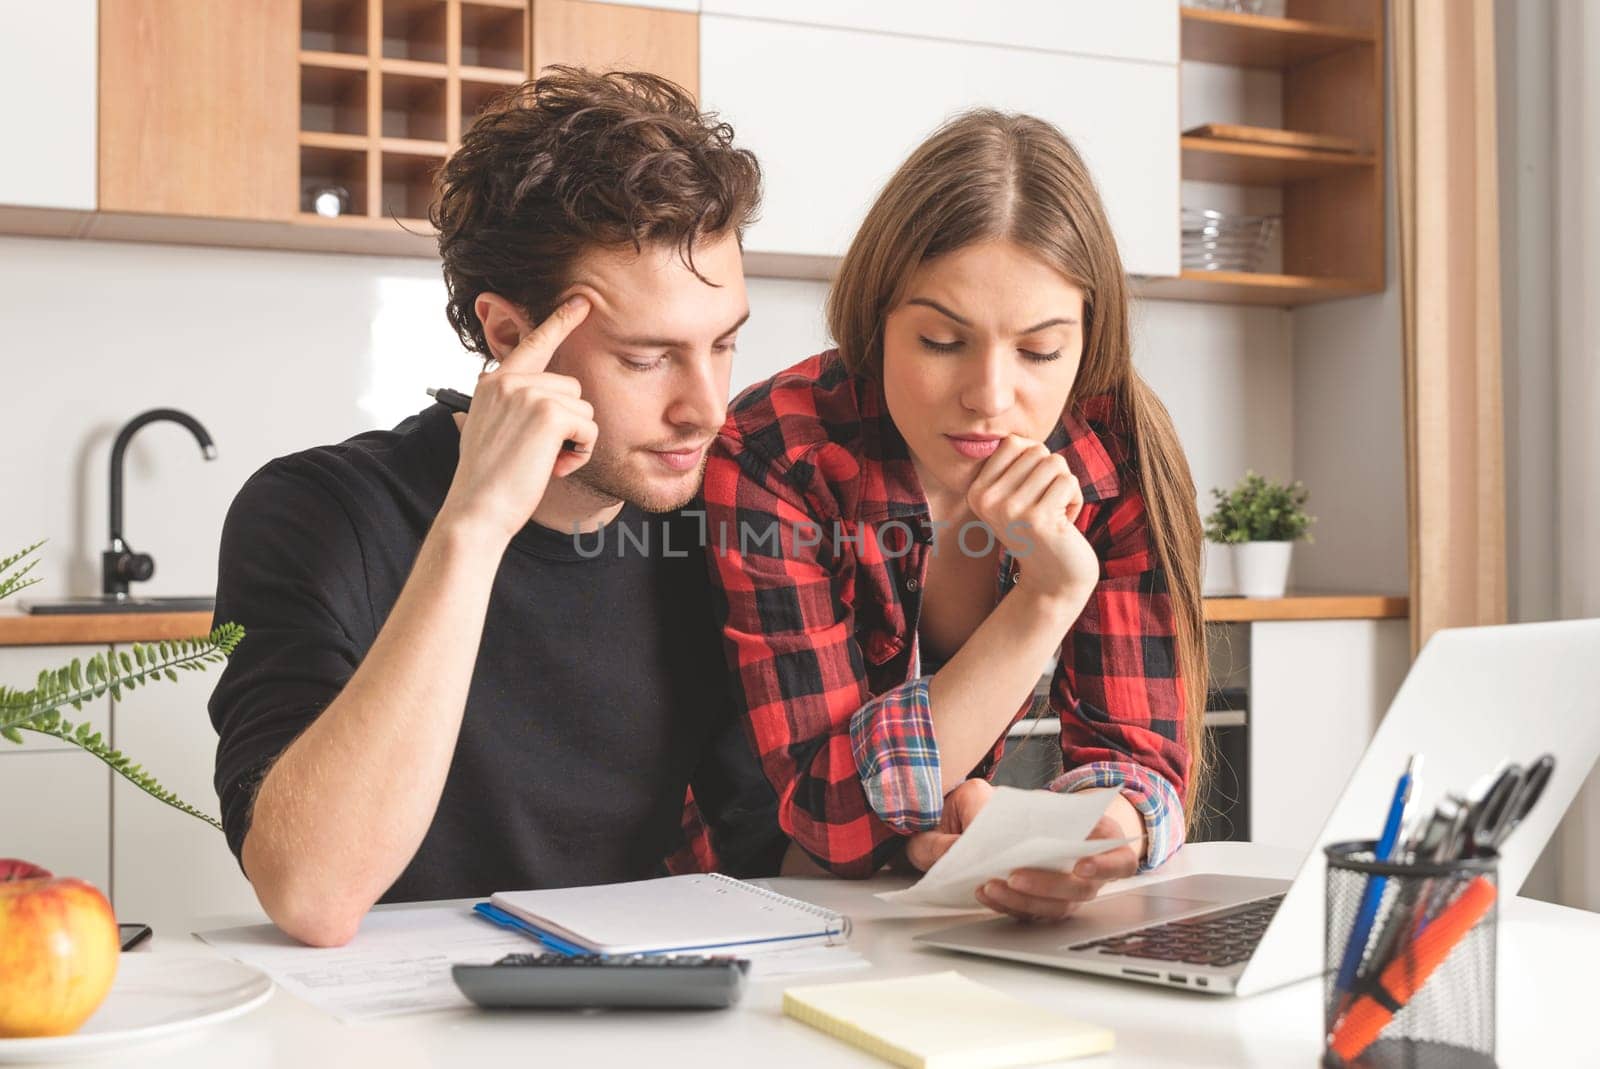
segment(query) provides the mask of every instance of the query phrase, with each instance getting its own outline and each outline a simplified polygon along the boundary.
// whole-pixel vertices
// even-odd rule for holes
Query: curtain
[[[1554,61],[1552,96],[1554,122],[1553,331],[1555,443],[1555,612],[1561,618],[1600,617],[1600,309],[1600,75],[1600,7],[1587,0],[1557,0],[1553,13]],[[1561,836],[1559,896],[1566,904],[1600,910],[1600,777],[1593,774],[1571,809]]]
[[[1493,0],[1394,0],[1391,6],[1405,386],[1411,629],[1414,652],[1437,628],[1505,622],[1506,616],[1505,493],[1502,405],[1498,197]]]

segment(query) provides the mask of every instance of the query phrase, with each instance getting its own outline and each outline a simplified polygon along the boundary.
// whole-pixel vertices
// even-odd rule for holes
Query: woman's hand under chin
[[[1089,839],[1134,840],[1131,844],[1119,846],[1079,860],[1070,872],[1042,869],[1017,869],[1004,880],[992,880],[975,891],[979,902],[989,908],[1027,921],[1053,921],[1067,918],[1085,903],[1094,899],[1108,882],[1136,874],[1144,845],[1143,821],[1133,806],[1120,792],[1089,835]],[[939,828],[911,836],[905,856],[918,870],[927,871],[971,823],[993,795],[994,787],[982,779],[969,779],[947,794]]]

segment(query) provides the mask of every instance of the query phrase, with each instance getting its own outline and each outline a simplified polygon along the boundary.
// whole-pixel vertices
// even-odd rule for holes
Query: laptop
[[[1325,844],[1377,837],[1410,754],[1424,755],[1407,814],[1430,812],[1446,791],[1461,793],[1507,758],[1525,764],[1547,751],[1557,758],[1554,773],[1538,803],[1502,847],[1498,879],[1502,896],[1517,892],[1600,755],[1600,619],[1440,630],[1420,653],[1294,879],[1289,882],[1219,874],[1192,874],[1101,897],[1058,926],[1026,926],[1002,917],[918,935],[917,942],[938,948],[1211,993],[1247,995],[1320,974],[1323,970]]]

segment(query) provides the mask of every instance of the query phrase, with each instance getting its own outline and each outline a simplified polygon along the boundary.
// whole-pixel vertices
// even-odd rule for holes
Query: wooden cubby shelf
[[[293,215],[296,221],[341,229],[394,229],[397,223],[426,235],[437,170],[459,143],[461,132],[492,98],[527,79],[529,45],[528,0],[301,0],[298,202]],[[315,214],[318,193],[334,189],[345,202],[344,214],[330,217]]]
[[[301,49],[307,50],[342,53],[363,56],[369,51],[368,30],[368,17],[370,10],[370,0],[301,0]]]
[[[460,0],[460,65],[513,71],[519,74],[528,68],[528,37],[525,12],[521,5],[514,8],[497,4],[485,4],[469,0]]]
[[[1181,54],[1185,60],[1267,69],[1286,69],[1351,47],[1375,44],[1374,32],[1310,20],[1215,11],[1181,6]]]

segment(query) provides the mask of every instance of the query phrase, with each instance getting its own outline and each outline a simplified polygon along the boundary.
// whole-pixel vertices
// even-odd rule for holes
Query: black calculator
[[[454,981],[465,996],[480,1007],[498,1009],[521,1008],[605,1008],[706,1009],[727,1008],[738,1002],[745,988],[750,962],[730,956],[596,955],[565,956],[557,954],[519,953],[506,956],[491,964],[457,964],[451,969]]]

